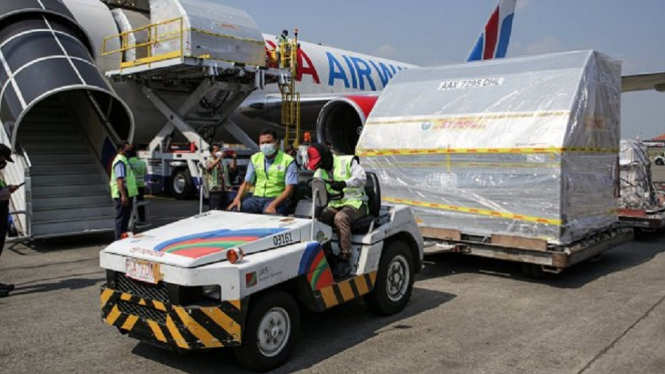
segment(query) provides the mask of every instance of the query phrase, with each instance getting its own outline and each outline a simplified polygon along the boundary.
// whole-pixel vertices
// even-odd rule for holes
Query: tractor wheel
[[[374,313],[387,316],[395,314],[404,309],[412,293],[414,280],[414,263],[412,253],[408,244],[402,241],[390,241],[385,244],[384,251],[381,257],[375,286],[372,292],[366,295],[364,299],[367,306]]]
[[[274,369],[282,365],[288,358],[292,351],[300,329],[299,312],[298,306],[292,297],[282,291],[276,291],[257,296],[257,300],[250,300],[250,308],[241,346],[235,348],[234,352],[238,360],[244,365],[254,370],[261,371],[266,371]]]

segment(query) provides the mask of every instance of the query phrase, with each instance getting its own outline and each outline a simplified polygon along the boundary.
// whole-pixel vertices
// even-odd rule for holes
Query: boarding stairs
[[[81,124],[57,95],[45,100],[24,119],[21,125],[20,145],[30,159],[31,167],[29,172],[32,183],[31,198],[32,207],[31,238],[63,236],[84,233],[113,230],[115,212],[108,185],[108,175],[81,128]]]

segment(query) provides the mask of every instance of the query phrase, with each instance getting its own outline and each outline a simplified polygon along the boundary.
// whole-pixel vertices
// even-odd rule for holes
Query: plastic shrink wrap
[[[167,54],[182,51],[182,55],[186,57],[196,57],[227,62],[261,66],[266,65],[265,42],[261,33],[254,20],[244,11],[222,5],[223,1],[219,0],[150,0],[151,24],[160,24],[157,28],[158,38],[163,41],[154,46],[153,55]],[[178,36],[182,33],[182,39]]]
[[[441,67],[411,69],[400,72],[384,90],[367,120],[356,150],[367,170],[376,172],[380,179],[384,201],[411,205],[421,226],[460,230],[463,234],[484,236],[502,234],[544,239],[554,244],[566,244],[613,225],[617,221],[618,165],[621,67],[619,62],[595,51],[579,51],[530,57],[488,61]]]
[[[661,209],[663,207],[659,200],[659,196],[653,183],[651,175],[651,164],[649,159],[646,145],[640,141],[632,140],[621,140],[620,147],[620,171],[621,189],[619,203],[619,208],[653,211]]]

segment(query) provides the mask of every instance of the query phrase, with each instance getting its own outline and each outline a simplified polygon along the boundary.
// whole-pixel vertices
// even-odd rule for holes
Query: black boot
[[[5,290],[10,291],[14,290],[15,286],[12,284],[6,284],[0,283],[0,290]]]
[[[333,275],[336,280],[342,280],[348,277],[351,271],[350,260],[350,255],[345,253],[341,253],[338,257],[337,263],[335,265],[333,269]]]

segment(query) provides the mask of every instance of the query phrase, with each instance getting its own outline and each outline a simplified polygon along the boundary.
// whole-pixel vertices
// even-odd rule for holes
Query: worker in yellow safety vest
[[[135,177],[138,193],[136,197],[137,203],[140,204],[144,199],[145,192],[146,186],[146,178],[147,166],[146,162],[138,158],[135,146],[133,146],[128,156],[128,161],[131,167]],[[145,206],[139,205],[137,211],[138,209],[138,224],[146,224]]]
[[[12,193],[13,193],[21,186],[15,185],[10,185],[5,182],[4,177],[0,176],[0,256],[1,256],[5,241],[6,236],[9,229],[9,202]],[[3,144],[0,144],[0,170],[4,169],[7,165],[7,161],[13,163],[11,156],[11,149],[7,146]],[[15,288],[13,284],[6,284],[0,283],[0,297],[6,297]]]
[[[290,67],[288,59],[290,56],[290,51],[291,47],[289,43],[288,30],[284,29],[280,35],[276,37],[277,41],[276,52],[277,50],[276,57],[280,68],[286,68]]]
[[[115,202],[116,211],[115,226],[115,239],[120,240],[127,230],[133,207],[133,199],[138,193],[138,189],[134,173],[126,156],[131,150],[131,144],[126,141],[122,141],[118,146],[118,153],[112,163],[110,185],[111,191],[111,195]]]
[[[288,207],[287,200],[297,185],[297,168],[293,158],[278,149],[278,138],[276,132],[271,129],[265,129],[260,135],[259,140],[260,152],[251,156],[251,161],[248,166],[244,182],[241,186],[234,200],[229,206],[228,210],[238,210],[249,213],[286,214]],[[252,197],[242,200],[251,187],[255,189]]]
[[[320,220],[336,229],[338,233],[340,252],[335,270],[335,276],[347,276],[351,268],[349,261],[351,257],[352,243],[352,226],[355,221],[367,214],[367,197],[365,193],[366,175],[356,156],[338,156],[333,154],[327,145],[316,143],[308,147],[308,168],[316,171],[313,177],[324,179],[328,193],[333,195],[343,193],[341,198],[330,200],[327,207],[322,212]]]

